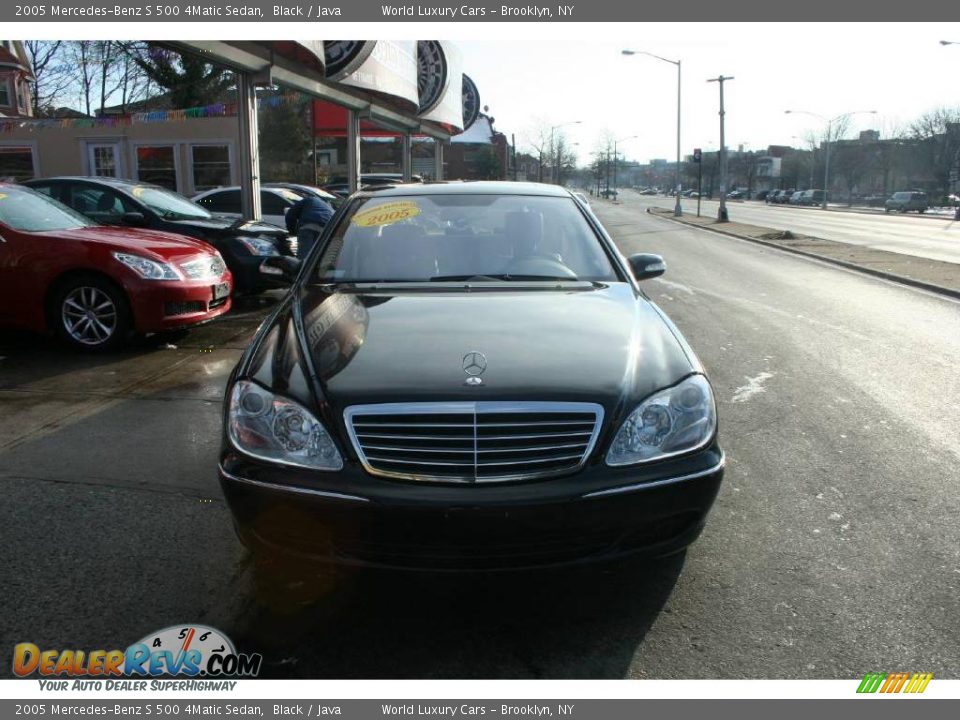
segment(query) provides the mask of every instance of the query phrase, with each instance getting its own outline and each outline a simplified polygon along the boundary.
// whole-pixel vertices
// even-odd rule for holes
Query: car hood
[[[286,238],[288,234],[285,229],[269,223],[254,221],[239,221],[235,218],[215,216],[211,218],[183,220],[172,220],[166,221],[173,226],[181,226],[187,231],[188,229],[199,230],[205,237],[216,238],[241,235],[266,235],[277,238]]]
[[[244,374],[307,403],[311,401],[301,354],[308,354],[315,376],[313,385],[323,411],[339,417],[348,405],[386,402],[506,400],[574,401],[602,403],[609,414],[681,379],[699,366],[655,307],[625,283],[613,283],[570,292],[554,290],[443,292],[431,291],[357,294],[306,287],[275,319]],[[463,358],[473,352],[483,353],[486,363],[481,385],[468,384]],[[298,342],[293,315],[297,304],[304,323]]]
[[[113,246],[119,251],[138,252],[142,254],[151,254],[161,259],[171,259],[200,254],[211,255],[211,247],[201,241],[173,233],[146,229],[103,226],[92,226],[46,234],[53,236],[74,239],[85,242],[101,243]]]

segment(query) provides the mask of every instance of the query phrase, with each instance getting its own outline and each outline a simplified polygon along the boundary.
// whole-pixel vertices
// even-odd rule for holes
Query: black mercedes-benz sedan
[[[664,273],[664,262],[657,255],[622,256],[589,208],[557,186],[517,183],[440,183],[387,187],[354,194],[301,265],[291,258],[266,259],[261,270],[290,278],[291,291],[261,327],[233,373],[227,387],[219,478],[242,541],[256,551],[289,553],[342,563],[413,569],[503,569],[553,565],[635,554],[662,556],[683,549],[700,534],[721,482],[725,458],[718,444],[715,400],[702,366],[677,329],[637,283]]]
[[[293,254],[286,229],[263,222],[245,221],[215,215],[186,197],[158,185],[116,178],[90,177],[55,177],[28,181],[24,184],[63,203],[96,222],[105,225],[119,225],[173,232],[207,242],[218,250],[233,275],[235,289],[241,293],[254,293],[278,286],[258,272],[263,258],[282,254]]]

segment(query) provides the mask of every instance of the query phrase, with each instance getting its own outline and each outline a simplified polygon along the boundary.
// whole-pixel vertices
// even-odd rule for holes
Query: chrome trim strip
[[[222,476],[230,480],[249,485],[271,490],[324,497],[331,499],[369,503],[369,498],[294,486],[288,486],[254,480],[234,475],[224,470],[222,466],[219,466],[219,471]]]
[[[580,402],[508,401],[452,401],[448,402],[424,402],[357,405],[347,407],[343,414],[345,427],[353,448],[365,471],[373,476],[429,482],[480,483],[503,482],[541,478],[566,474],[582,469],[595,447],[604,419],[604,408],[601,404]],[[479,468],[523,463],[479,463],[479,441],[499,438],[518,439],[518,436],[479,436],[479,428],[487,427],[476,420],[478,415],[513,412],[520,413],[575,412],[592,413],[595,419],[592,431],[572,434],[590,436],[577,465],[559,470],[537,471],[525,473],[515,473],[486,477],[478,474]],[[370,461],[408,464],[457,466],[457,463],[437,463],[389,460],[366,456],[359,436],[369,437],[371,433],[363,433],[364,427],[369,428],[374,424],[360,419],[365,415],[387,415],[391,414],[424,415],[446,413],[473,414],[475,425],[456,424],[449,427],[470,428],[474,437],[429,437],[423,439],[474,441],[474,455],[473,472],[469,475],[431,475],[394,472],[372,467]],[[555,431],[542,436],[526,436],[550,439],[561,436]]]
[[[725,454],[721,454],[721,458],[719,462],[712,467],[702,471],[681,476],[625,486],[597,491],[583,495],[584,499],[616,495],[630,492],[639,491],[660,486],[669,485],[710,475],[724,468],[726,460]]]

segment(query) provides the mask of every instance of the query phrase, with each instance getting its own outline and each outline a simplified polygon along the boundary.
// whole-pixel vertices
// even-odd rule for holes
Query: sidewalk
[[[674,216],[672,210],[649,207],[648,212],[672,221],[704,229],[818,259],[862,272],[942,294],[960,298],[960,265],[838,242],[764,227],[735,222],[719,223],[712,217],[697,217],[688,215],[678,218]]]

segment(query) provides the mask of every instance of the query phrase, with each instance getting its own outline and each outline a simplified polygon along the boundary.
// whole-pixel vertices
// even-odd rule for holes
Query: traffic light
[[[700,163],[702,159],[702,152],[701,148],[695,148],[693,152],[693,161],[699,163]]]

